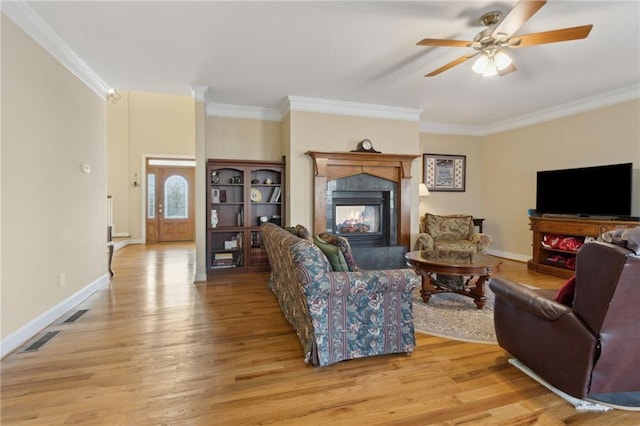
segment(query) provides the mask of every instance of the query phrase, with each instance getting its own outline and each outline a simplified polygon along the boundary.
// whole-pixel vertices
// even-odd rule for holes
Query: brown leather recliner
[[[553,386],[573,396],[582,398],[588,395],[640,391],[640,255],[624,247],[602,242],[589,242],[582,246],[576,257],[575,289],[573,307],[566,306],[553,300],[554,291],[535,290],[498,276],[491,279],[489,286],[496,296],[494,311],[495,329],[499,345]]]

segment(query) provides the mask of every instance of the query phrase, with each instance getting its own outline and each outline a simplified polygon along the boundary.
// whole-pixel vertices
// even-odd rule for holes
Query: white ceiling
[[[208,102],[266,108],[280,108],[287,96],[346,101],[422,110],[420,119],[426,127],[475,131],[536,116],[552,116],[551,112],[640,97],[640,1],[550,1],[515,34],[523,34],[588,24],[595,25],[587,39],[509,50],[519,71],[503,77],[481,77],[471,71],[471,60],[435,77],[424,78],[427,73],[473,50],[469,48],[416,46],[422,38],[450,38],[468,40],[484,28],[479,24],[480,15],[493,9],[507,13],[518,1],[503,1],[435,1],[281,2],[157,1],[127,2],[65,1],[25,2],[29,7],[57,36],[109,86],[115,89],[187,95],[193,85],[208,86]]]

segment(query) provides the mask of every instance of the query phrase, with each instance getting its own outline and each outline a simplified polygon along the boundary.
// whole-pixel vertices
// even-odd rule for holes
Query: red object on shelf
[[[547,248],[556,249],[567,251],[575,252],[583,245],[584,241],[578,238],[570,236],[566,236],[551,234],[544,234],[543,238],[541,243],[543,247]]]

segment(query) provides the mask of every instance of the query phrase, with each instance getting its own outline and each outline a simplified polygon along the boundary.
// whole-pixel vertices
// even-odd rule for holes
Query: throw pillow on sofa
[[[567,306],[572,307],[574,298],[575,286],[575,276],[573,276],[565,282],[565,283],[558,291],[554,298],[554,300]]]
[[[300,238],[313,242],[313,239],[309,230],[304,226],[300,224],[295,225],[295,227],[283,227],[292,234]]]
[[[350,244],[347,238],[327,232],[324,232],[317,235],[317,237],[326,243],[333,245],[338,247],[342,253],[346,262],[348,269],[348,271],[352,272],[359,271],[358,267],[353,256]]]
[[[328,259],[334,271],[341,272],[348,272],[349,270],[346,261],[342,252],[339,247],[328,243],[316,236],[314,239],[314,243],[315,243]]]

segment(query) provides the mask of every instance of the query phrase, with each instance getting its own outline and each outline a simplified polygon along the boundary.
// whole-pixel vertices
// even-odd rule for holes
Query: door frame
[[[190,160],[195,162],[196,160],[195,156],[187,155],[152,154],[144,153],[142,155],[141,174],[142,176],[140,180],[141,188],[141,196],[139,200],[141,204],[141,239],[143,244],[147,244],[146,237],[146,225],[148,188],[147,187],[147,163],[149,159],[173,160]],[[193,203],[194,209],[195,212],[195,193],[194,196],[190,198],[190,203]],[[195,231],[197,235],[197,223],[195,223],[196,231]],[[195,177],[197,181],[197,176],[195,176]]]

